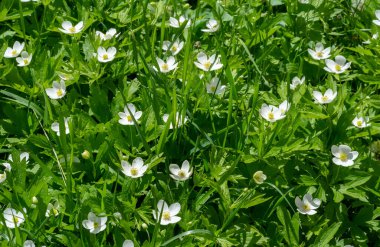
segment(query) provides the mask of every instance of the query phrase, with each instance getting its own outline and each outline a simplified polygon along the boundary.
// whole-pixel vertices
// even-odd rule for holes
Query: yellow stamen
[[[179,170],[178,175],[181,179],[182,178],[186,177],[186,173],[182,170]]]
[[[342,67],[338,64],[336,64],[335,67],[336,71],[341,71],[342,69]]]
[[[361,127],[363,124],[364,123],[360,120],[357,121],[357,126]]]
[[[14,55],[14,57],[17,53],[17,51],[16,50],[12,50],[12,55]]]
[[[131,175],[135,176],[138,175],[138,169],[136,168],[131,168]]]
[[[28,59],[24,59],[23,61],[26,66],[29,62],[29,60]]]
[[[98,222],[94,222],[94,228],[98,228],[99,227],[99,223]]]
[[[76,30],[75,27],[70,27],[69,30],[71,33],[75,33]]]
[[[322,100],[323,102],[327,102],[329,98],[326,96],[322,96]]]
[[[171,48],[172,53],[173,52],[176,52],[177,51],[177,47],[173,45]]]
[[[274,119],[274,115],[273,112],[269,112],[268,115],[268,119],[273,120]]]
[[[348,155],[345,153],[340,153],[340,160],[343,161],[347,161],[348,159]]]
[[[310,211],[311,209],[309,204],[304,204],[303,207],[304,211]]]
[[[107,60],[108,58],[108,54],[104,54],[102,58],[104,59],[102,60]]]
[[[208,61],[203,64],[203,65],[207,70],[210,69],[211,65],[212,65],[210,61]]]
[[[15,216],[13,216],[13,220],[16,225],[19,221],[19,219]]]
[[[164,213],[163,211],[162,217],[164,220],[169,221],[171,217],[170,216],[170,212],[166,211]]]
[[[216,91],[216,87],[215,86],[211,86],[210,89],[213,93],[214,92]]]
[[[126,118],[128,122],[132,122],[133,120],[131,116],[129,115],[127,116],[126,117]]]
[[[60,97],[64,94],[63,93],[62,89],[58,89],[57,92],[56,92],[58,97]]]
[[[318,52],[316,53],[317,57],[321,57],[319,58],[323,57],[323,52],[319,51],[321,52]]]
[[[163,71],[167,71],[169,68],[168,64],[166,63],[164,63],[161,67],[161,68]]]

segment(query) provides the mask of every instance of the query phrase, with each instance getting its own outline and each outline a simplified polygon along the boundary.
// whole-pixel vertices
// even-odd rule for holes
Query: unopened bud
[[[142,225],[141,225],[143,229],[147,229],[148,227],[146,223],[142,223]]]
[[[84,150],[81,155],[83,159],[89,159],[91,154],[90,153],[88,150]]]

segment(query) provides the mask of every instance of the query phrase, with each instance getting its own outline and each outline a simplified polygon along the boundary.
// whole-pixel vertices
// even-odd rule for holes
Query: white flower
[[[351,166],[354,164],[354,160],[358,157],[358,152],[356,151],[351,151],[351,149],[349,146],[345,145],[340,145],[338,146],[334,145],[331,147],[331,151],[334,156],[333,161],[336,165],[340,165],[346,167]]]
[[[191,176],[193,171],[192,167],[190,167],[189,163],[186,159],[182,164],[182,165],[181,169],[177,164],[170,164],[169,169],[172,174],[169,175],[174,179],[179,181],[183,181],[187,180]]]
[[[117,51],[115,47],[109,47],[107,50],[103,47],[98,47],[97,52],[97,58],[99,62],[103,62],[104,63],[112,61],[115,57]]]
[[[182,117],[180,113],[177,112],[176,114],[175,121],[176,127],[179,127],[188,121],[188,119],[185,115],[185,117]],[[170,114],[164,114],[163,117],[163,121],[166,123],[168,121],[169,115]],[[173,129],[173,126],[171,122],[169,128],[172,129]]]
[[[166,51],[170,50],[173,56],[179,53],[182,49],[184,45],[184,41],[180,42],[177,40],[172,43],[169,41],[163,41],[163,45],[162,48],[165,52]]]
[[[83,220],[82,223],[83,227],[89,230],[91,234],[96,234],[106,229],[107,216],[103,217],[97,217],[94,213],[90,212],[89,212],[88,216],[88,220]]]
[[[127,176],[133,178],[135,178],[142,177],[146,171],[148,167],[147,165],[144,165],[144,162],[142,158],[138,157],[132,161],[132,166],[129,162],[122,160],[124,161],[121,161],[122,168],[122,172]]]
[[[51,129],[55,132],[57,132],[57,135],[60,136],[59,124],[58,122],[54,122],[51,127]],[[68,117],[69,118],[64,118],[65,130],[65,134],[69,134],[70,133],[69,126],[69,122],[70,118]]]
[[[20,212],[12,208],[8,208],[4,210],[3,214],[5,223],[8,228],[12,228],[19,227],[25,220],[25,219],[24,215]]]
[[[64,21],[62,24],[62,28],[64,29],[58,28],[61,32],[62,32],[66,34],[75,34],[81,32],[84,26],[83,21],[81,21],[76,25],[74,27],[70,21]]]
[[[177,28],[181,27],[182,24],[186,21],[187,21],[185,28],[189,28],[191,24],[191,20],[189,19],[188,21],[184,16],[180,16],[178,20],[172,17],[171,16],[169,20],[170,24],[168,24],[172,27]]]
[[[179,63],[175,63],[175,58],[172,56],[170,56],[167,60],[167,62],[157,57],[156,58],[157,62],[159,66],[159,70],[163,73],[166,73],[171,71],[172,70],[176,69],[176,68],[178,64]],[[157,70],[155,67],[154,68]]]
[[[122,247],[134,247],[134,245],[133,241],[129,240],[125,240],[123,243]]]
[[[270,122],[275,122],[284,118],[285,118],[286,115],[283,114],[281,109],[278,108],[272,105],[268,105],[264,103],[259,111],[261,116],[265,119]]]
[[[124,112],[119,112],[118,114],[120,118],[119,121],[120,124],[125,125],[134,125],[133,118],[137,121],[139,120],[142,115],[142,111],[136,111],[134,104],[130,103],[128,103],[127,106],[124,107]],[[129,108],[129,112],[128,110]]]
[[[256,171],[253,175],[253,180],[254,180],[256,184],[262,184],[267,178],[267,176],[262,172],[264,171]]]
[[[52,99],[59,99],[65,96],[66,92],[65,80],[61,80],[59,84],[57,81],[53,81],[52,88],[48,88],[45,90],[47,95]]]
[[[353,119],[352,124],[355,126],[359,128],[364,128],[371,125],[368,123],[369,119],[368,117],[357,117],[357,116]]]
[[[219,95],[223,94],[226,88],[226,86],[221,84],[220,79],[218,77],[214,77],[206,86],[207,93]]]
[[[220,63],[220,60],[219,55],[217,58],[216,54],[211,55],[209,59],[206,54],[202,52],[200,52],[197,56],[197,58],[198,62],[194,62],[195,65],[199,68],[205,71],[210,71],[217,70],[223,67],[223,64]]]
[[[308,0],[300,0],[298,1],[302,4],[308,4],[311,2]]]
[[[318,60],[322,60],[327,58],[331,56],[330,55],[331,48],[329,47],[325,49],[322,43],[318,42],[315,47],[315,50],[308,49],[309,54],[311,55],[313,59]]]
[[[298,85],[302,85],[304,83],[305,79],[304,75],[300,80],[300,78],[296,76],[296,78],[295,76],[292,80],[292,83],[290,85],[290,89],[294,90]]]
[[[59,205],[57,200],[54,205],[50,203],[48,203],[47,209],[45,215],[47,217],[53,216],[51,215],[58,216],[59,214]]]
[[[24,51],[22,51],[21,54],[21,56],[16,58],[16,60],[18,64],[17,66],[22,67],[29,65],[32,59],[32,54],[28,54],[28,52]]]
[[[13,58],[19,56],[22,51],[24,48],[24,43],[25,42],[21,43],[18,41],[16,41],[13,46],[13,48],[9,47],[6,50],[4,54],[4,57],[7,58]]]
[[[26,240],[23,245],[23,247],[35,247],[35,245],[33,241],[31,240]]]
[[[379,35],[380,34],[376,33],[372,35],[372,40],[374,40],[378,39]],[[370,44],[371,43],[371,39],[368,40],[363,42],[363,44]]]
[[[380,26],[380,10],[376,10],[375,13],[377,19],[372,21],[374,22],[373,23],[379,26]]]
[[[96,31],[96,35],[100,37],[101,41],[102,39],[103,41],[113,39],[111,38],[116,37],[121,33],[117,34],[116,34],[117,32],[115,28],[112,28],[108,30],[105,34],[100,31]]]
[[[282,115],[286,116],[285,115],[290,108],[291,104],[287,102],[289,101],[286,100],[282,102],[279,106],[280,107],[278,107],[282,114]]]
[[[158,204],[157,205],[157,211],[153,210],[153,215],[155,220],[156,219],[162,225],[166,225],[179,222],[181,219],[180,217],[176,216],[179,212],[181,207],[179,203],[174,203],[169,206],[168,205],[164,200],[159,200]],[[161,216],[161,219],[158,218]]]
[[[326,65],[327,66],[323,68],[328,72],[339,74],[343,73],[344,72],[350,67],[351,63],[351,62],[346,63],[346,58],[340,55],[339,55],[335,57],[335,61],[328,59],[325,60]]]
[[[5,173],[0,173],[0,184],[4,182],[6,179],[6,173],[4,172]]]
[[[311,195],[309,194],[305,194],[307,195],[304,195],[302,202],[298,196],[297,196],[295,200],[295,203],[297,207],[297,210],[302,214],[313,215],[317,213],[316,209],[320,206],[321,202],[318,198],[313,199]]]
[[[29,162],[29,153],[25,152],[22,152],[20,155],[19,161],[21,162],[25,159],[26,164],[30,163]],[[7,163],[3,163],[4,168],[5,166],[5,171],[9,171],[9,172],[11,171],[11,167],[10,163],[6,162]],[[13,161],[12,155],[11,153],[8,157],[8,161],[9,159],[12,163]]]
[[[316,103],[325,104],[332,102],[336,97],[337,96],[337,92],[333,92],[333,90],[328,88],[322,96],[322,93],[318,91],[313,91],[313,95]]]
[[[30,1],[38,2],[40,0],[21,0],[21,2],[32,2]]]
[[[212,19],[210,19],[207,23],[206,25],[207,29],[202,29],[203,32],[216,32],[219,28],[219,24],[216,20]]]

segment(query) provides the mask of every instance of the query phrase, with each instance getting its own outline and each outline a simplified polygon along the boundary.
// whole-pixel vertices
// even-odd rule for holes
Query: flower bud
[[[89,159],[91,154],[90,153],[88,150],[84,150],[81,155],[83,159]]]
[[[262,184],[267,178],[267,177],[262,171],[259,171],[255,172],[253,176],[253,180],[254,180],[256,184]]]
[[[143,229],[147,229],[148,227],[146,223],[142,223],[142,225],[141,225]]]

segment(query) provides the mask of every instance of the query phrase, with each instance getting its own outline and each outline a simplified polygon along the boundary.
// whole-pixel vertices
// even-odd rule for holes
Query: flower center
[[[164,63],[161,67],[161,68],[163,71],[167,71],[169,68],[168,64],[166,63]]]
[[[348,159],[348,155],[345,153],[340,153],[340,160],[343,161],[347,161]]]
[[[186,177],[186,175],[184,171],[183,170],[179,170],[178,175],[181,179],[182,178]]]
[[[336,64],[335,67],[336,71],[341,71],[342,69],[342,67],[338,64]]]
[[[357,126],[361,127],[363,124],[364,123],[360,120],[357,121]]]
[[[126,117],[126,118],[128,122],[132,122],[133,120],[131,116],[129,115],[127,116]]]
[[[171,48],[172,52],[176,52],[177,50],[177,48],[174,44]]]
[[[71,33],[75,33],[76,30],[75,27],[70,27],[69,30]]]
[[[59,213],[57,209],[53,208],[52,210],[54,215],[56,215],[54,216],[58,215],[58,213]]]
[[[24,59],[23,61],[26,66],[29,62],[28,59]]]
[[[323,102],[327,102],[328,100],[328,96],[322,96],[322,100]]]
[[[57,95],[57,96],[61,97],[63,94],[63,93],[62,89],[58,89],[56,93]]]
[[[104,59],[102,60],[107,60],[109,58],[108,55],[109,54],[104,54],[102,58]]]
[[[273,120],[274,119],[274,115],[273,112],[269,112],[268,115],[268,119]]]
[[[316,53],[317,57],[321,57],[319,58],[323,57],[323,52],[321,51]]]
[[[131,175],[136,176],[138,175],[138,169],[136,168],[131,168]]]
[[[309,204],[304,204],[303,207],[304,211],[310,211],[311,209]]]
[[[98,228],[99,227],[99,223],[98,222],[94,222],[94,228]]]
[[[163,211],[162,217],[164,220],[169,221],[171,217],[170,216],[170,212],[166,211],[164,213]]]
[[[211,86],[210,89],[213,93],[214,92],[216,91],[216,86]]]
[[[16,55],[17,53],[17,51],[16,50],[12,50],[12,55]]]
[[[19,221],[19,219],[15,216],[13,216],[13,220],[16,225]]]
[[[207,70],[210,69],[211,65],[211,62],[210,61],[206,61],[203,65]]]

